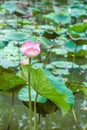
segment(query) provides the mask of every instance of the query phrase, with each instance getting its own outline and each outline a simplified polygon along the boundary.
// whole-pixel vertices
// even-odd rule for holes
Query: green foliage
[[[2,6],[2,7],[11,13],[15,12],[16,10],[16,5],[15,7],[14,3],[8,2],[6,4],[5,2]]]
[[[71,89],[73,92],[74,93],[75,93],[85,90],[83,89],[87,89],[85,85],[85,84],[77,82],[71,82],[67,81],[66,84],[70,90]]]
[[[48,114],[57,110],[58,108],[56,105],[46,98],[40,95],[38,95],[36,104],[37,108],[37,113],[42,114],[42,116],[46,116],[46,114]],[[29,102],[28,104],[29,99],[28,94],[28,86],[23,87],[20,91],[19,90],[18,97],[24,104],[25,105],[28,107],[29,107]],[[36,96],[36,92],[31,86],[31,97],[32,105],[34,103]],[[33,105],[32,106],[33,108]]]
[[[87,37],[86,32],[87,34],[86,28],[87,30],[87,23],[83,22],[85,23],[81,23],[73,25],[72,26],[68,28],[68,34],[69,36],[75,43],[80,44],[87,44]]]
[[[26,87],[23,87],[20,91],[18,95],[19,99],[23,101],[29,101],[28,92],[28,86],[24,86]],[[37,100],[37,102],[42,103],[44,103],[48,100],[46,98],[41,96],[42,95],[38,95]],[[34,103],[36,96],[36,92],[31,86],[31,101],[33,101]]]
[[[15,90],[15,91],[23,87],[25,83],[26,83],[24,79],[23,79],[17,75],[16,74],[14,70],[9,68],[7,69],[4,68],[0,66],[0,91],[6,91]]]
[[[73,105],[74,101],[74,98],[71,91],[67,89],[67,88],[62,81],[57,78],[54,76],[49,72],[45,70],[37,69],[31,69],[31,86],[41,95],[47,98],[57,105],[60,109],[61,107],[62,112],[65,113],[70,109],[70,105]]]
[[[81,50],[82,50],[82,46],[80,45],[77,46],[74,41],[70,40],[66,40],[68,41],[65,41],[65,46],[70,49],[70,51],[74,52],[75,50],[75,48],[77,48],[76,51],[77,52]]]
[[[50,107],[55,104],[65,112],[70,108],[71,104],[73,104],[73,97],[72,93],[69,89],[71,89],[75,93],[80,92],[86,93],[86,88],[83,82],[86,83],[86,78],[83,79],[84,75],[81,76],[78,71],[76,74],[78,68],[81,68],[81,72],[86,71],[87,67],[87,48],[84,49],[84,45],[87,45],[87,24],[86,20],[87,14],[87,5],[85,4],[86,0],[84,1],[75,0],[71,1],[57,1],[53,2],[47,1],[42,1],[29,6],[27,4],[26,6],[21,4],[17,1],[11,2],[11,1],[1,4],[0,9],[0,66],[1,64],[0,71],[1,73],[0,78],[0,82],[1,86],[0,90],[15,90],[19,88],[24,86],[25,81],[17,75],[12,69],[13,68],[19,69],[19,64],[21,59],[25,59],[27,57],[22,56],[19,47],[24,41],[30,41],[35,42],[39,41],[41,46],[41,54],[37,58],[32,60],[32,66],[35,68],[40,68],[44,67],[52,72],[52,74],[40,69],[31,69],[32,73],[31,74],[31,80],[32,86],[34,90],[38,91],[40,95],[45,97],[50,100],[52,104],[48,103]],[[27,82],[27,68],[23,66],[24,74],[24,78]],[[22,89],[23,93],[28,90]],[[72,69],[73,70],[73,74],[69,71]],[[73,81],[69,79],[72,77]],[[67,86],[70,88],[68,89],[65,87]],[[68,81],[64,83],[62,81]],[[45,110],[46,106],[43,106]],[[56,77],[52,76],[55,75]],[[58,75],[60,78],[59,80]]]
[[[49,13],[51,14],[44,15],[44,18],[48,20],[50,20],[55,23],[58,24],[58,23],[62,24],[66,24],[70,22],[71,18],[70,20],[70,16],[63,14]]]
[[[69,68],[67,69],[72,68],[72,64],[75,68],[78,68],[78,65],[72,62],[64,61],[57,61],[50,63],[56,67],[61,68]]]
[[[71,82],[67,81],[66,84],[70,90],[71,89],[73,92],[74,93],[82,93],[85,98],[87,99],[87,82],[81,82],[83,83],[75,82]]]
[[[72,33],[72,32],[76,32],[77,34],[81,33],[85,33],[85,32],[87,28],[87,23],[83,22],[85,23],[81,23],[73,25],[70,27],[69,27],[68,31]]]
[[[70,74],[69,73],[69,70],[67,69],[55,69],[55,68],[54,66],[53,74],[56,75],[63,75],[61,74],[66,75]]]
[[[9,43],[5,41],[1,41],[0,44],[0,49],[2,49]]]
[[[19,41],[27,40],[28,38],[27,34],[26,33],[18,32],[13,32],[6,35],[6,36],[8,40]]]
[[[86,10],[81,8],[80,9],[78,8],[73,8],[71,11],[71,16],[74,17],[78,18],[82,16],[86,16]]]

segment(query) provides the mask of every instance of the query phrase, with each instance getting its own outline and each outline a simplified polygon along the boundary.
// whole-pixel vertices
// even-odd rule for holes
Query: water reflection
[[[87,129],[83,129],[87,126],[87,111],[85,111],[79,108],[86,107],[87,107],[87,101],[82,99],[84,98],[80,95],[76,95],[76,99],[77,98],[80,100],[76,100],[74,107],[75,112],[77,117],[78,123],[76,123],[74,117],[72,113],[72,111],[71,111],[67,114],[64,116],[63,117],[61,113],[58,109],[58,111],[54,113],[49,116],[48,114],[47,117],[41,117],[41,122],[38,126],[38,130],[51,130],[50,127],[52,125],[52,130],[87,130]],[[28,109],[16,98],[15,104],[12,113],[13,111],[12,117],[10,130],[29,130],[29,124],[28,113]],[[10,107],[10,103],[11,101],[10,96],[5,96],[1,95],[0,98],[0,130],[6,130],[8,123],[9,113]],[[52,124],[51,124],[50,120],[52,119]]]

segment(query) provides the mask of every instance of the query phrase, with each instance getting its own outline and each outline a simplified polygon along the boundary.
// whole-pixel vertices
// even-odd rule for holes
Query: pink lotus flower
[[[20,63],[22,65],[28,65],[29,64],[29,60],[27,59],[23,60],[21,60]]]
[[[30,57],[28,58],[33,58],[39,55],[40,53],[40,44],[38,43],[34,43],[34,44],[30,41],[25,42],[22,46],[21,49],[21,50],[24,55]]]

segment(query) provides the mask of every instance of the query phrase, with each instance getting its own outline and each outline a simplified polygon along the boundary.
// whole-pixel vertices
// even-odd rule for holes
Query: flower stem
[[[31,94],[30,85],[31,87],[30,80],[30,73],[31,63],[31,59],[29,57],[29,61],[28,74],[28,89],[29,101],[29,113],[30,125],[30,129],[28,130],[32,130],[32,105],[31,98]]]
[[[14,103],[14,91],[12,91],[12,98],[10,111],[9,119],[7,120],[9,120],[8,123],[7,130],[11,129],[10,128],[10,125],[12,116],[12,112]]]
[[[74,109],[72,107],[72,111],[73,115],[76,125],[77,129],[80,130],[80,126],[78,122],[78,120]]]
[[[75,50],[74,51],[73,58],[72,69],[74,68],[75,59],[75,57],[76,59],[75,54],[77,50],[78,45],[76,44]]]
[[[36,91],[36,97],[34,103],[34,130],[37,130],[37,123],[36,110],[36,105],[38,94]]]

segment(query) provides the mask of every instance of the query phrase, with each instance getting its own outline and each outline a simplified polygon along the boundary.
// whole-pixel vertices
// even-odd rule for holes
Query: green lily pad
[[[78,68],[80,66],[72,62],[64,61],[55,61],[51,63],[53,65],[59,68],[72,68],[72,64],[74,68]]]
[[[5,41],[0,41],[0,49],[2,49],[9,43]]]
[[[81,8],[80,9],[78,8],[72,8],[71,11],[71,16],[78,18],[82,16],[86,16],[86,10]]]
[[[14,13],[12,12],[16,11],[16,7],[14,3],[9,2],[5,2],[2,6],[2,7],[11,13]]]
[[[31,86],[37,91],[38,91],[39,94],[47,98],[54,103],[60,108],[61,108],[62,112],[65,113],[70,109],[71,104],[75,103],[74,102],[74,98],[72,92],[68,89],[67,88],[63,82],[54,76],[49,72],[45,70],[39,69],[31,69]]]
[[[77,23],[79,24],[75,24],[69,27],[68,29],[69,33],[71,32],[82,33],[86,31],[87,27],[87,23]]]
[[[63,13],[58,14],[54,13],[52,13],[42,16],[46,19],[58,24],[58,23],[65,24],[69,23],[71,20],[70,16]]]
[[[67,69],[53,69],[52,73],[55,75],[68,75],[69,74],[69,70]]]
[[[46,98],[40,95],[38,95],[36,105],[36,112],[42,115],[42,116],[46,116],[46,114],[48,114],[57,110],[58,108],[56,105]],[[20,90],[18,94],[18,98],[22,101],[25,106],[29,107],[29,103],[28,100],[29,102],[28,90],[28,86],[23,87],[21,90]],[[31,86],[31,97],[32,105],[32,109],[34,109],[33,104],[34,106],[34,101],[36,97],[36,92]]]
[[[66,83],[67,87],[73,91],[75,93],[80,92],[82,88],[85,88],[85,85],[83,83],[75,82],[69,81],[71,82],[67,81]]]
[[[37,69],[39,68],[35,69],[31,68],[31,77],[30,75],[31,80],[30,78],[31,85],[34,89],[36,91],[42,96],[45,97],[55,104],[57,107],[61,109],[63,114],[67,112],[70,108],[70,106],[72,106],[74,102],[74,97],[72,93],[65,85],[61,80],[54,76],[48,71],[47,70]],[[28,73],[27,68],[27,66],[24,66],[22,67],[24,71],[23,75],[26,80],[27,80]]]
[[[17,90],[21,88],[26,84],[25,80],[20,77],[17,75],[16,74],[14,70],[9,68],[10,69],[6,69],[0,66],[0,91],[6,91],[13,90]]]
[[[82,49],[82,45],[78,45],[77,48],[75,42],[71,40],[67,40],[65,41],[65,45],[68,49],[69,48],[70,51],[73,52],[76,50],[76,52],[80,51]]]
[[[0,59],[0,64],[3,68],[16,67],[18,66],[19,62],[20,61],[14,61],[1,58]]]
[[[81,23],[73,25],[68,28],[68,32],[67,33],[69,38],[73,40],[76,44],[83,44],[81,45],[86,44],[87,44],[87,30],[86,32],[87,28],[87,23],[85,22],[83,23]]]
[[[87,100],[87,88],[83,88],[82,87],[81,92],[83,92],[84,95]]]
[[[48,48],[50,46],[48,45],[52,45],[52,41],[50,39],[43,36],[41,37],[40,38],[40,42],[43,48]]]
[[[21,17],[25,15],[26,15],[25,12],[20,9],[17,8],[14,12],[13,12],[16,16]]]
[[[25,101],[29,101],[28,90],[28,86],[26,86],[22,88],[19,92],[18,96],[20,100]],[[45,103],[47,100],[48,99],[40,95],[38,95],[37,100],[38,103]],[[31,86],[31,101],[35,101],[36,96],[36,92]]]
[[[26,33],[20,32],[14,32],[7,34],[6,37],[9,41],[10,40],[19,41],[28,40],[28,35]]]
[[[53,52],[58,55],[66,55],[69,51],[69,49],[63,46],[59,47],[56,47],[51,49],[51,52]]]
[[[75,54],[75,56],[80,57],[86,57],[87,55],[87,50],[81,50]]]

